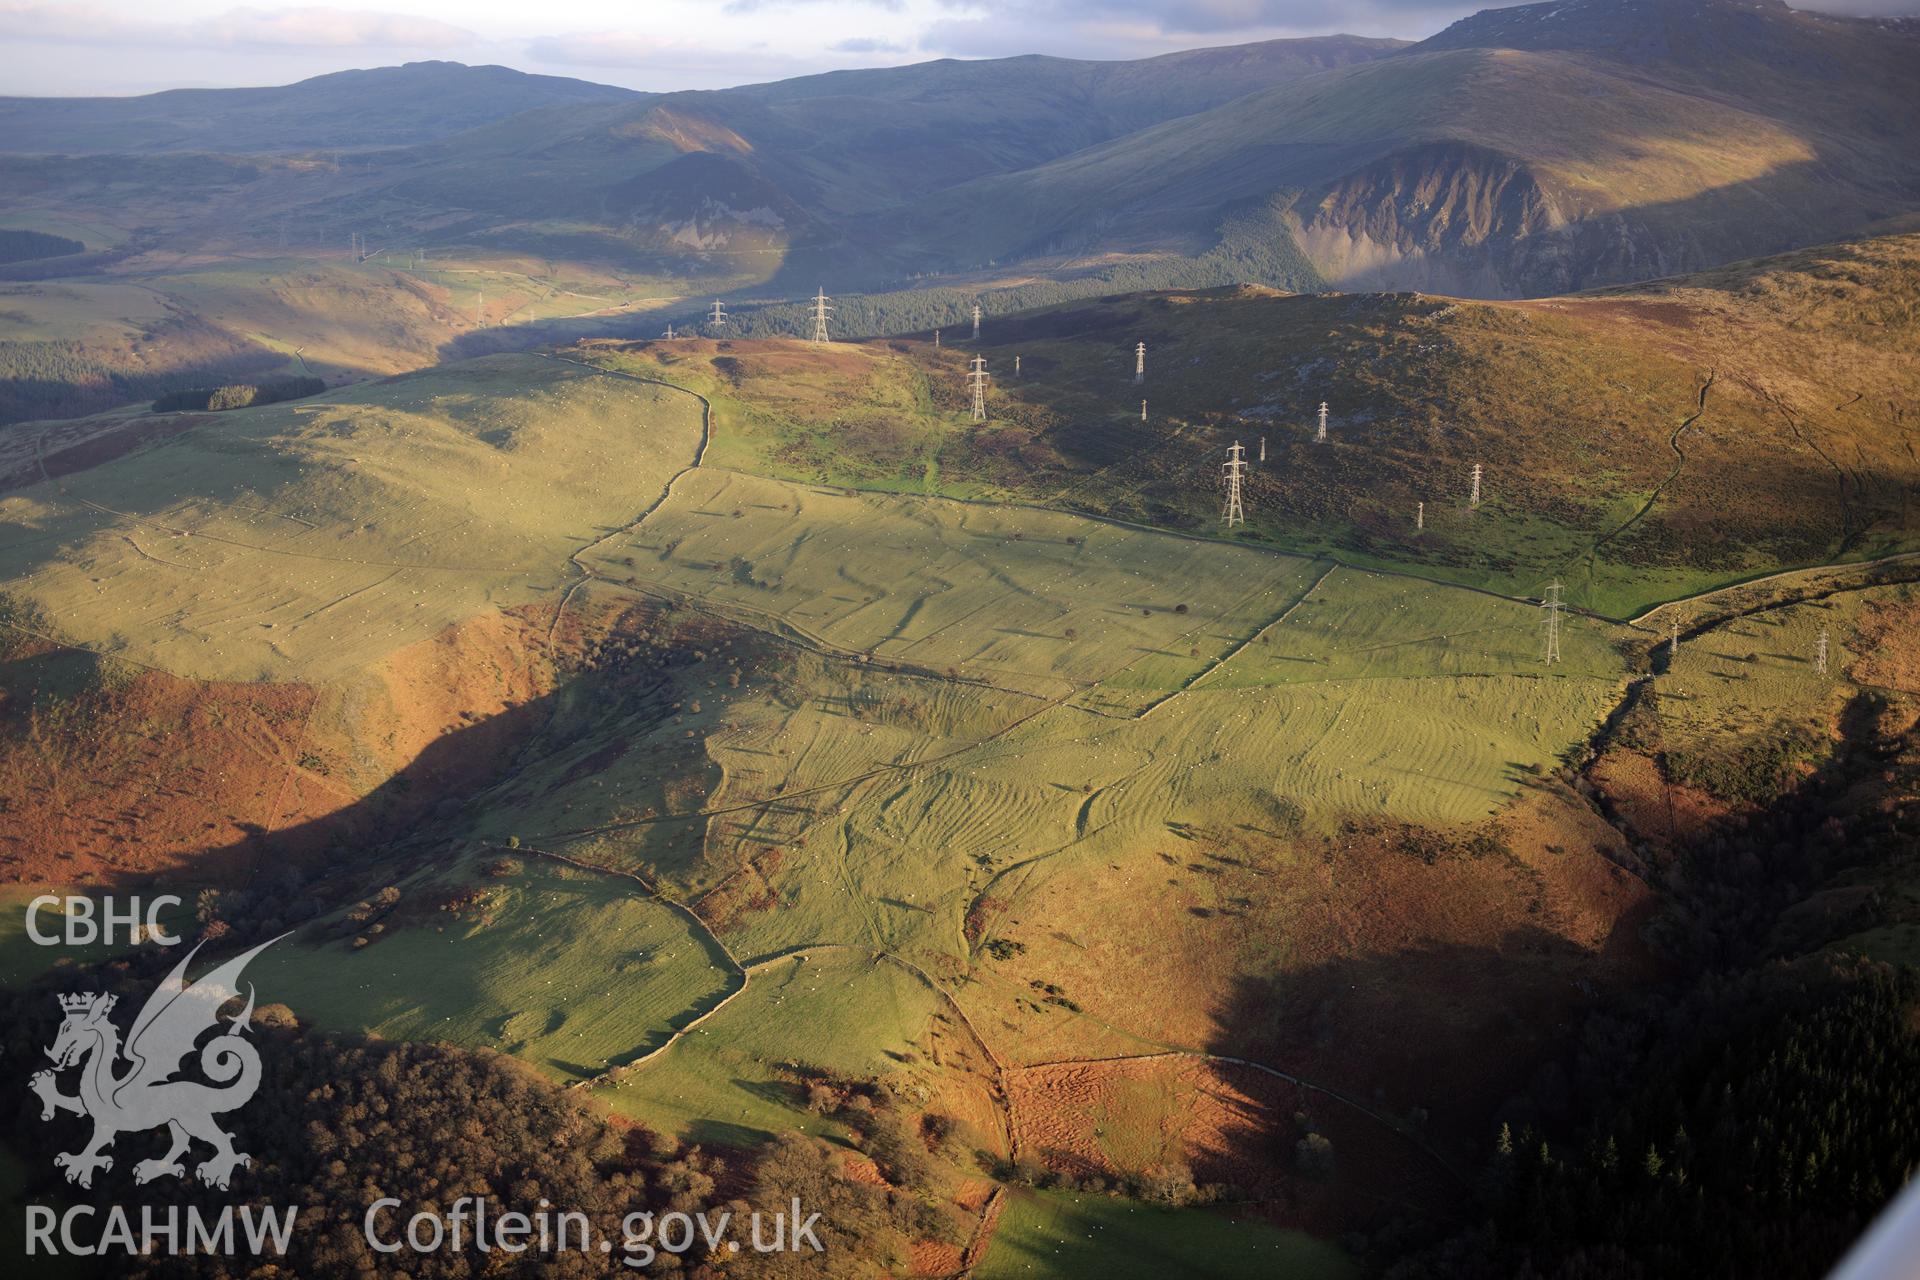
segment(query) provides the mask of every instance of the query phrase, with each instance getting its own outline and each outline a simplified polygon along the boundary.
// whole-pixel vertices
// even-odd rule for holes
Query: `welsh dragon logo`
[[[232,1137],[213,1118],[245,1105],[258,1088],[262,1069],[256,1048],[243,1037],[255,1004],[250,983],[244,1009],[198,1051],[199,1070],[211,1083],[176,1078],[204,1034],[219,1027],[218,1012],[236,994],[241,970],[276,938],[239,955],[188,985],[183,978],[199,946],[195,946],[148,998],[123,1042],[110,1016],[117,997],[92,993],[60,996],[65,1018],[48,1053],[55,1066],[32,1076],[31,1088],[42,1100],[44,1121],[65,1110],[93,1119],[93,1135],[81,1151],[54,1156],[69,1181],[89,1188],[96,1170],[111,1169],[114,1160],[106,1152],[119,1134],[167,1127],[171,1144],[164,1156],[140,1161],[133,1169],[136,1183],[185,1175],[182,1159],[195,1139],[213,1147],[215,1153],[199,1163],[194,1173],[205,1184],[226,1190],[235,1168],[251,1166],[251,1157],[234,1149]],[[57,1074],[79,1065],[79,1091],[72,1096],[57,1092]]]

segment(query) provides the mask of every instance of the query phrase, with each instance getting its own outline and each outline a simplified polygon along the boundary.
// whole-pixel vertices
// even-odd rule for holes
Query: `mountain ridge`
[[[384,67],[336,71],[279,86],[174,89],[126,97],[0,97],[0,131],[32,145],[4,148],[21,154],[188,151],[253,152],[402,145],[442,137],[543,105],[577,105],[642,96],[635,91],[564,77],[529,73],[498,65],[429,60]]]

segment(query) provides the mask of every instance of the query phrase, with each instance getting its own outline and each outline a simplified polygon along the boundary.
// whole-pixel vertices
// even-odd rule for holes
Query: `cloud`
[[[669,73],[678,80],[719,78],[722,83],[743,83],[750,80],[783,78],[822,69],[815,62],[785,54],[765,52],[763,47],[713,46],[626,29],[562,34],[534,38],[525,45],[529,57],[544,64],[564,68],[618,69]]]
[[[919,47],[931,54],[964,57],[998,57],[1029,53],[1096,59],[1133,59],[1209,44],[1231,44],[1266,39],[1336,34],[1422,38],[1485,6],[1485,0],[941,0],[952,16],[931,22],[919,36]]]
[[[847,0],[729,0],[723,7],[723,11],[732,14],[742,14],[777,9],[785,9],[810,4],[845,3]],[[853,0],[857,3],[897,13],[905,8],[904,0]]]
[[[975,11],[985,9],[990,20],[1019,25],[1039,24],[1066,29],[1133,31],[1167,36],[1210,35],[1280,31],[1330,31],[1391,26],[1425,32],[1486,5],[1470,0],[945,0],[951,7]]]
[[[959,53],[967,43],[1010,49],[1021,28],[1030,34],[1026,44],[1036,46],[1085,34],[1092,48],[1142,47],[1159,37],[1198,36],[1242,40],[1277,34],[1354,33],[1393,34],[1417,39],[1482,9],[1510,7],[1485,0],[938,0],[947,8],[965,14],[930,26],[927,47]],[[1920,13],[1920,0],[1788,0],[1796,8],[1846,15],[1876,16]],[[988,35],[986,27],[1013,28],[1003,36]],[[772,3],[776,0],[735,0],[739,3]]]
[[[137,19],[93,5],[0,4],[0,36],[57,43],[180,48],[250,48],[317,49],[372,48],[450,49],[472,44],[479,39],[473,32],[437,20],[401,14],[322,7],[298,7],[272,10],[237,8],[211,18],[172,22]]]
[[[842,40],[830,46],[831,51],[858,54],[903,54],[908,52],[908,45],[867,37],[856,37]]]

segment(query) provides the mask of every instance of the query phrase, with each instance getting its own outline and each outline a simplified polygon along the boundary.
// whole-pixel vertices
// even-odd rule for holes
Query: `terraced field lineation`
[[[1141,713],[1142,718],[1149,711],[1157,709],[1178,694],[1195,689],[1208,678],[1220,670],[1233,658],[1244,652],[1262,636],[1284,624],[1341,565],[1330,561],[1318,576],[1309,584],[1277,615],[1220,657],[1173,694],[1149,707]]]
[[[683,914],[733,968],[741,985],[704,1012],[668,1036],[666,1040],[639,1058],[569,1084],[568,1089],[588,1089],[621,1079],[659,1057],[747,990],[753,973],[814,953],[849,952],[866,955],[876,963],[890,963],[913,976],[936,994],[961,1022],[994,1068],[1010,1155],[1017,1154],[1018,1133],[1011,1114],[1011,1093],[1006,1082],[1008,1068],[954,997],[920,965],[887,951],[841,943],[814,944],[792,948],[747,964],[740,961],[699,914],[677,899],[665,894],[639,873],[580,860],[556,852],[522,844],[518,846],[489,846],[487,852],[531,854],[588,873],[630,879],[639,884],[650,898]]]

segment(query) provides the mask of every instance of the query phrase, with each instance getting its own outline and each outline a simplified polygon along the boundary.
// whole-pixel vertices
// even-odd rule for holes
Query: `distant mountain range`
[[[391,224],[385,239],[590,257],[668,276],[713,276],[719,262],[759,287],[877,291],[932,277],[959,285],[1094,277],[1116,263],[1155,264],[1169,282],[1200,283],[1182,263],[1295,288],[1411,288],[1483,296],[1548,293],[1679,272],[1889,226],[1920,207],[1920,23],[1799,13],[1774,0],[1559,0],[1479,13],[1418,44],[1348,37],[1268,42],[1114,64],[1030,57],[841,72],[721,91],[645,95],[570,80],[438,63],[322,77],[283,89],[190,91],[128,100],[3,100],[0,127],[21,152],[358,150],[351,179],[320,169],[275,196],[323,221],[378,204]],[[64,171],[51,161],[32,177],[57,191]]]
[[[1782,4],[1741,0],[1570,0],[1481,13],[1390,57],[1277,86],[1042,166],[976,181],[904,212],[927,242],[998,260],[1068,244],[1084,251],[1197,251],[1230,209],[1271,200],[1284,206],[1299,246],[1322,279],[1345,288],[1416,288],[1473,295],[1548,293],[1678,272],[1838,237],[1920,206],[1920,26],[1796,13]]]
[[[509,68],[434,61],[326,74],[283,87],[174,90],[132,97],[66,98],[0,97],[0,135],[10,140],[3,150],[31,154],[202,152],[238,153],[402,145],[442,138],[538,107],[596,104],[640,97],[634,91],[567,78],[523,73]]]

